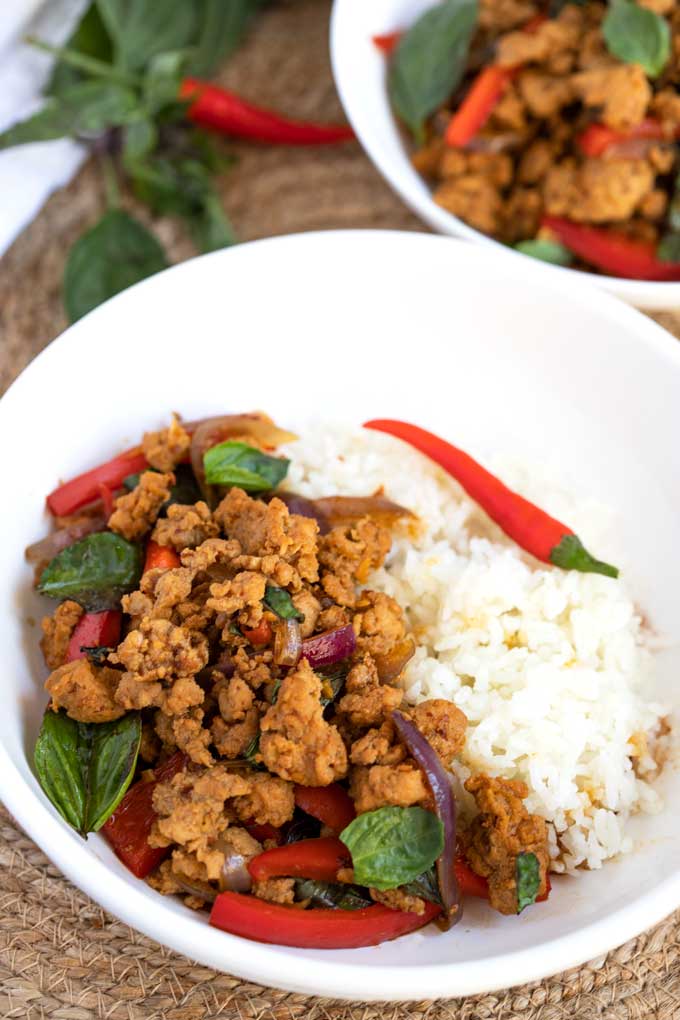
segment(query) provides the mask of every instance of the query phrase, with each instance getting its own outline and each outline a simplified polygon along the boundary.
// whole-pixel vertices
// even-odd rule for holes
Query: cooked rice
[[[453,768],[462,781],[473,771],[525,780],[530,790],[527,806],[550,822],[553,869],[598,868],[606,858],[632,849],[624,827],[631,812],[659,810],[660,799],[648,781],[656,768],[647,748],[665,710],[648,696],[653,660],[645,645],[640,617],[623,581],[542,566],[505,538],[447,474],[403,443],[381,434],[323,426],[288,448],[292,460],[286,487],[309,497],[370,494],[382,486],[387,496],[416,512],[423,523],[418,535],[396,535],[386,566],[372,575],[367,585],[393,595],[405,609],[419,648],[405,672],[404,687],[411,703],[432,697],[452,700],[467,714],[470,724],[464,753]],[[600,513],[572,504],[563,492],[505,467],[500,473],[514,487],[575,527],[587,546],[604,555],[595,533]]]

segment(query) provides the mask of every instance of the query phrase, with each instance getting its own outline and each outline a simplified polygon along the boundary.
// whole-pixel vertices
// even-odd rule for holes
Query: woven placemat
[[[114,919],[71,885],[0,807],[0,1017],[4,1020],[211,1020],[218,1017],[252,1020],[407,1020],[488,1020],[591,1020],[680,1020],[680,912],[602,959],[542,982],[500,993],[444,1002],[424,1001],[406,1006],[341,1003],[266,989],[205,968],[163,948]],[[297,150],[234,146],[239,162],[223,183],[224,200],[242,240],[306,230],[340,228],[424,229],[381,180],[356,144],[330,149]],[[65,250],[104,209],[100,179],[93,167],[86,167],[72,184],[54,197],[0,263],[0,393],[44,346],[66,326],[59,293]],[[328,0],[292,0],[269,10],[221,79],[256,100],[302,116],[331,120],[342,117],[327,61]],[[162,219],[153,226],[176,262],[194,253],[180,227]],[[657,319],[680,336],[680,314],[664,314]]]

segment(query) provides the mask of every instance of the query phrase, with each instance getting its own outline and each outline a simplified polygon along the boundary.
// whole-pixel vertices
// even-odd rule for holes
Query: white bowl
[[[118,452],[177,409],[192,418],[228,410],[263,408],[291,428],[322,417],[357,423],[377,415],[408,418],[454,439],[473,452],[511,453],[536,463],[552,462],[575,493],[605,499],[620,515],[620,540],[597,554],[619,556],[632,590],[660,635],[678,638],[680,463],[676,454],[680,424],[680,346],[656,324],[601,292],[485,249],[429,235],[388,232],[337,232],[264,240],[189,261],[128,290],[74,325],[33,362],[0,402],[0,432],[6,500],[0,558],[0,641],[3,651],[3,709],[0,715],[0,795],[20,823],[66,875],[106,909],[148,935],[191,958],[250,980],[301,992],[342,998],[407,1000],[476,993],[541,977],[594,957],[638,933],[679,906],[680,775],[670,769],[659,784],[669,806],[661,814],[632,822],[636,851],[598,872],[556,882],[550,901],[516,918],[501,918],[479,903],[467,904],[465,922],[444,936],[434,928],[375,948],[352,951],[303,951],[248,942],[208,927],[207,919],[139,882],[120,864],[99,836],[82,841],[51,808],[33,776],[30,757],[46,698],[37,627],[29,623],[54,606],[34,595],[21,551],[47,529],[43,497],[58,481]],[[658,663],[664,694],[677,702],[680,655],[674,646]]]
[[[334,0],[330,37],[331,57],[336,86],[346,113],[365,151],[391,187],[422,220],[438,232],[473,241],[502,252],[521,267],[531,258],[503,245],[473,228],[435,203],[429,185],[412,167],[404,141],[389,104],[386,86],[386,58],[372,42],[372,37],[410,26],[422,12],[433,6],[433,0]],[[652,309],[668,309],[680,306],[680,282],[635,281],[553,266],[549,266],[553,276],[586,279],[638,307]]]

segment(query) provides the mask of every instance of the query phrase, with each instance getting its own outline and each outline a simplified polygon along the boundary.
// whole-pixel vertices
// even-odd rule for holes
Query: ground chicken
[[[386,655],[394,648],[403,642],[406,634],[402,608],[392,597],[384,593],[364,590],[356,602],[356,610],[352,621],[357,637],[357,647],[359,651],[378,656]]]
[[[558,113],[574,99],[575,91],[571,79],[557,75],[550,75],[534,70],[527,70],[520,74],[518,80],[518,88],[521,96],[532,116],[539,118],[549,118]]]
[[[358,814],[374,810],[383,806],[390,805],[405,807],[428,802],[429,794],[422,773],[418,767],[408,761],[395,766],[377,765],[369,767],[356,767],[352,769],[349,792],[355,803],[355,807]]]
[[[521,25],[537,14],[538,10],[537,5],[529,0],[480,0],[479,11],[479,23],[482,28],[492,31],[506,31]]]
[[[371,571],[382,565],[391,545],[391,538],[388,530],[375,523],[368,516],[351,524],[332,528],[327,534],[320,537],[318,544],[318,558],[321,569],[321,582],[324,592],[341,605],[350,606],[355,604],[355,583],[365,583]]]
[[[454,757],[459,754],[464,745],[467,723],[467,718],[463,712],[450,702],[443,699],[431,699],[421,703],[411,710],[410,715],[419,730],[439,756],[445,766],[449,767]]]
[[[170,426],[157,432],[149,432],[144,434],[142,442],[142,450],[149,464],[160,472],[170,472],[188,455],[191,443],[191,437],[185,430],[178,420],[176,415],[173,415]]]
[[[393,765],[398,764],[406,758],[406,751],[402,744],[397,741],[392,721],[388,717],[379,728],[372,728],[352,744],[350,755],[351,763],[355,765]]]
[[[215,746],[220,756],[229,759],[235,759],[241,757],[256,738],[259,732],[260,711],[256,705],[253,690],[240,676],[234,675],[231,679],[221,681],[212,692],[217,694],[220,716],[215,717],[211,725],[211,730]]]
[[[108,667],[98,667],[92,664],[86,659],[79,659],[61,666],[51,673],[44,686],[51,695],[51,705],[53,709],[64,708],[70,718],[83,723],[99,723],[108,722],[119,718],[125,714],[125,709],[114,699],[121,673]]]
[[[543,64],[565,51],[575,51],[579,44],[582,30],[582,17],[565,7],[556,19],[547,19],[532,32],[520,30],[507,33],[499,39],[496,52],[496,63],[503,67],[512,68],[529,64]]]
[[[137,540],[145,535],[153,527],[162,506],[170,496],[170,490],[176,478],[171,473],[163,474],[153,471],[144,471],[140,476],[139,483],[131,492],[117,498],[114,504],[114,510],[108,521],[108,528],[131,541]]]
[[[291,905],[294,901],[294,895],[295,883],[294,879],[288,878],[274,878],[253,882],[252,893],[259,898],[264,900],[283,905]]]
[[[398,910],[418,915],[422,915],[425,911],[425,901],[421,898],[411,894],[402,887],[398,887],[394,889],[385,890],[369,889],[371,897],[374,901],[382,904],[394,910]]]
[[[480,812],[463,835],[465,851],[469,864],[476,873],[488,879],[490,904],[503,914],[517,914],[516,864],[518,853],[533,852],[539,860],[541,883],[538,895],[545,893],[549,858],[546,823],[541,817],[528,813],[523,802],[529,791],[523,782],[477,775],[467,780],[465,787],[475,798]]]
[[[142,614],[158,619],[170,619],[175,608],[190,597],[192,590],[193,572],[183,567],[178,567],[169,569],[157,568],[146,571],[143,575],[140,582],[140,592],[153,600],[148,612]],[[137,608],[143,609],[141,602]]]
[[[639,64],[618,64],[612,67],[598,68],[581,72],[572,76],[571,81],[574,91],[586,107],[597,109],[601,121],[613,129],[624,131],[640,123],[645,116],[652,96],[652,89],[643,69]]]
[[[166,516],[157,521],[151,537],[154,541],[163,546],[170,546],[180,552],[187,548],[195,548],[206,540],[219,535],[219,526],[213,519],[209,508],[205,502],[200,501],[193,505],[173,504],[168,507]]]
[[[75,601],[67,600],[58,606],[53,616],[45,616],[41,623],[41,627],[43,635],[40,641],[40,645],[46,665],[51,670],[56,669],[66,661],[69,643],[74,630],[85,610]]]
[[[141,682],[149,683],[179,677],[193,676],[206,666],[208,659],[208,642],[204,635],[187,631],[164,620],[144,619],[137,630],[130,631],[115,653],[111,654],[111,661],[122,665]]]
[[[225,806],[230,799],[249,793],[250,781],[241,774],[217,765],[213,768],[182,772],[167,782],[158,783],[153,793],[153,806],[157,816],[149,840],[151,846],[161,847],[180,844],[191,850],[206,846],[228,827],[230,818]]]
[[[443,182],[436,187],[432,197],[436,203],[474,228],[484,233],[495,234],[499,228],[503,202],[500,190],[487,178],[477,174],[459,177],[453,180]]]
[[[195,707],[188,709],[182,714],[173,716],[168,713],[166,705],[162,705],[161,710],[156,713],[154,722],[156,733],[166,747],[183,751],[194,763],[209,767],[213,763],[214,759],[208,748],[212,740],[212,733],[203,725],[204,719],[204,712],[201,708]]]
[[[545,179],[543,192],[546,212],[555,216],[564,216],[577,222],[601,223],[611,221],[623,221],[629,219],[654,187],[654,171],[645,159],[585,159],[581,165],[572,160],[566,160],[552,167]]]
[[[232,616],[239,612],[239,624],[247,628],[256,628],[261,621],[263,614],[263,600],[266,588],[266,579],[262,574],[251,571],[241,571],[234,578],[223,583],[213,583],[210,587],[210,596],[205,606],[213,612]]]
[[[346,717],[351,726],[357,728],[378,726],[389,716],[393,710],[399,707],[403,699],[403,693],[401,689],[386,685],[378,685],[359,692],[346,694],[340,699],[337,708],[338,713]]]
[[[247,792],[238,796],[233,802],[233,809],[237,817],[244,822],[252,820],[257,824],[269,824],[279,828],[292,819],[295,808],[293,786],[283,779],[261,772],[254,772],[249,775],[249,788]]]
[[[546,139],[537,139],[526,149],[521,157],[517,173],[520,183],[529,185],[538,183],[545,177],[554,161],[555,156],[554,145]]]
[[[264,763],[269,770],[287,780],[309,786],[325,786],[346,775],[348,766],[345,746],[336,727],[326,722],[323,716],[320,680],[304,659],[282,681],[276,703],[268,709],[261,722],[260,749]]]

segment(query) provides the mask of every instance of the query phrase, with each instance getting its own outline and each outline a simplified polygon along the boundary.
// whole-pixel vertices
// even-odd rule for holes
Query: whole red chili
[[[509,488],[466,453],[437,436],[417,426],[394,420],[370,420],[363,427],[387,433],[405,441],[442,466],[507,534],[524,549],[539,559],[563,568],[603,574],[610,577],[618,577],[617,568],[594,558],[584,547],[572,530]]]

